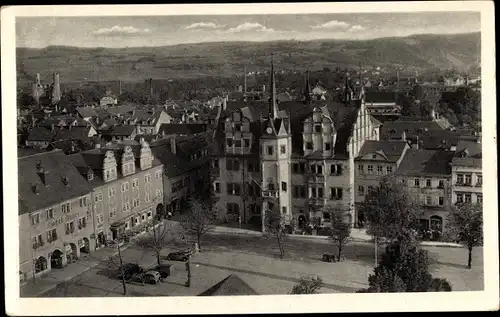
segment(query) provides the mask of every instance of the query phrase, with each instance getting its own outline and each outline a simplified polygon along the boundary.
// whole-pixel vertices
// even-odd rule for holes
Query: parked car
[[[122,279],[129,280],[135,275],[144,271],[144,269],[138,265],[133,263],[128,263],[123,265],[123,276],[121,272],[120,273],[118,276],[119,279]]]
[[[188,259],[190,255],[190,252],[188,251],[180,251],[176,252],[173,252],[168,254],[166,258],[167,260],[176,261],[181,261],[186,262]]]
[[[145,283],[153,284],[157,284],[160,280],[161,276],[159,272],[155,270],[150,270],[143,274],[143,279]]]
[[[328,262],[336,262],[336,258],[335,255],[331,254],[325,254],[327,253],[323,254],[323,258],[322,256],[323,261]]]
[[[171,275],[171,269],[172,265],[158,265],[153,269],[158,272],[159,272],[162,279],[164,279]]]

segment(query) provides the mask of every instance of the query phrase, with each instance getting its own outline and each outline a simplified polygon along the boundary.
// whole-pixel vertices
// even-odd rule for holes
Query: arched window
[[[430,217],[430,225],[432,230],[436,230],[440,232],[442,232],[443,223],[442,218],[442,217],[433,215],[435,216],[433,216]]]
[[[47,269],[47,259],[42,256],[38,258],[35,263],[35,273],[38,273],[43,271]]]

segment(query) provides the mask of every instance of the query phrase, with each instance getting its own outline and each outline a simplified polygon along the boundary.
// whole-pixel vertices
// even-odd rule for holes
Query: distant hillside
[[[148,47],[116,49],[110,48],[84,48],[57,46],[46,47],[42,49],[17,48],[18,83],[22,85],[31,81],[34,73],[40,73],[43,81],[50,80],[51,72],[60,72],[62,82],[100,81],[117,80],[136,82],[143,81],[147,78],[177,79],[210,76],[231,77],[236,75],[241,76],[244,64],[248,64],[248,71],[263,71],[269,67],[270,53],[274,51],[276,68],[303,72],[306,68],[313,69],[344,67],[357,67],[360,62],[366,66],[402,66],[423,69],[451,69],[464,70],[476,66],[479,50],[480,33],[451,35],[419,35],[401,38],[384,38],[360,41],[330,40],[259,42],[229,42],[190,44],[160,47]]]

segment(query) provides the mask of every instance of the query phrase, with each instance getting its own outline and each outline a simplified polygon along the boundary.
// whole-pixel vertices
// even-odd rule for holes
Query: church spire
[[[307,102],[307,103],[311,101],[311,94],[310,83],[309,74],[309,70],[308,68],[306,72],[305,85],[305,89],[304,94],[305,102]]]
[[[278,117],[278,110],[276,102],[277,97],[276,94],[275,74],[274,71],[274,55],[272,52],[271,57],[271,81],[270,86],[271,94],[269,102],[269,115],[274,119]]]

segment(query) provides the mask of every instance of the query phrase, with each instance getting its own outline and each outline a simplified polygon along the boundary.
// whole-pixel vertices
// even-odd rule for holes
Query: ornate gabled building
[[[88,182],[92,188],[93,205],[95,216],[94,228],[96,239],[96,247],[103,246],[106,241],[122,238],[128,232],[141,229],[152,220],[156,213],[164,212],[163,193],[162,165],[153,155],[147,142],[142,139],[139,143],[131,142],[127,144],[114,144],[75,154],[70,156],[73,163]]]
[[[379,140],[379,124],[367,112],[363,102],[364,90],[354,91],[350,80],[346,80],[344,99],[342,103],[324,100],[312,100],[307,79],[303,101],[277,101],[274,73],[274,65],[272,65],[270,83],[270,97],[268,102],[254,100],[241,102],[228,102],[224,117],[219,122],[216,133],[216,141],[213,147],[211,169],[214,196],[220,217],[229,221],[239,218],[244,222],[254,221],[262,224],[263,211],[272,209],[277,210],[299,226],[310,222],[320,225],[328,225],[330,221],[329,213],[324,209],[328,206],[332,206],[349,214],[350,221],[354,223],[354,159],[366,140]]]

